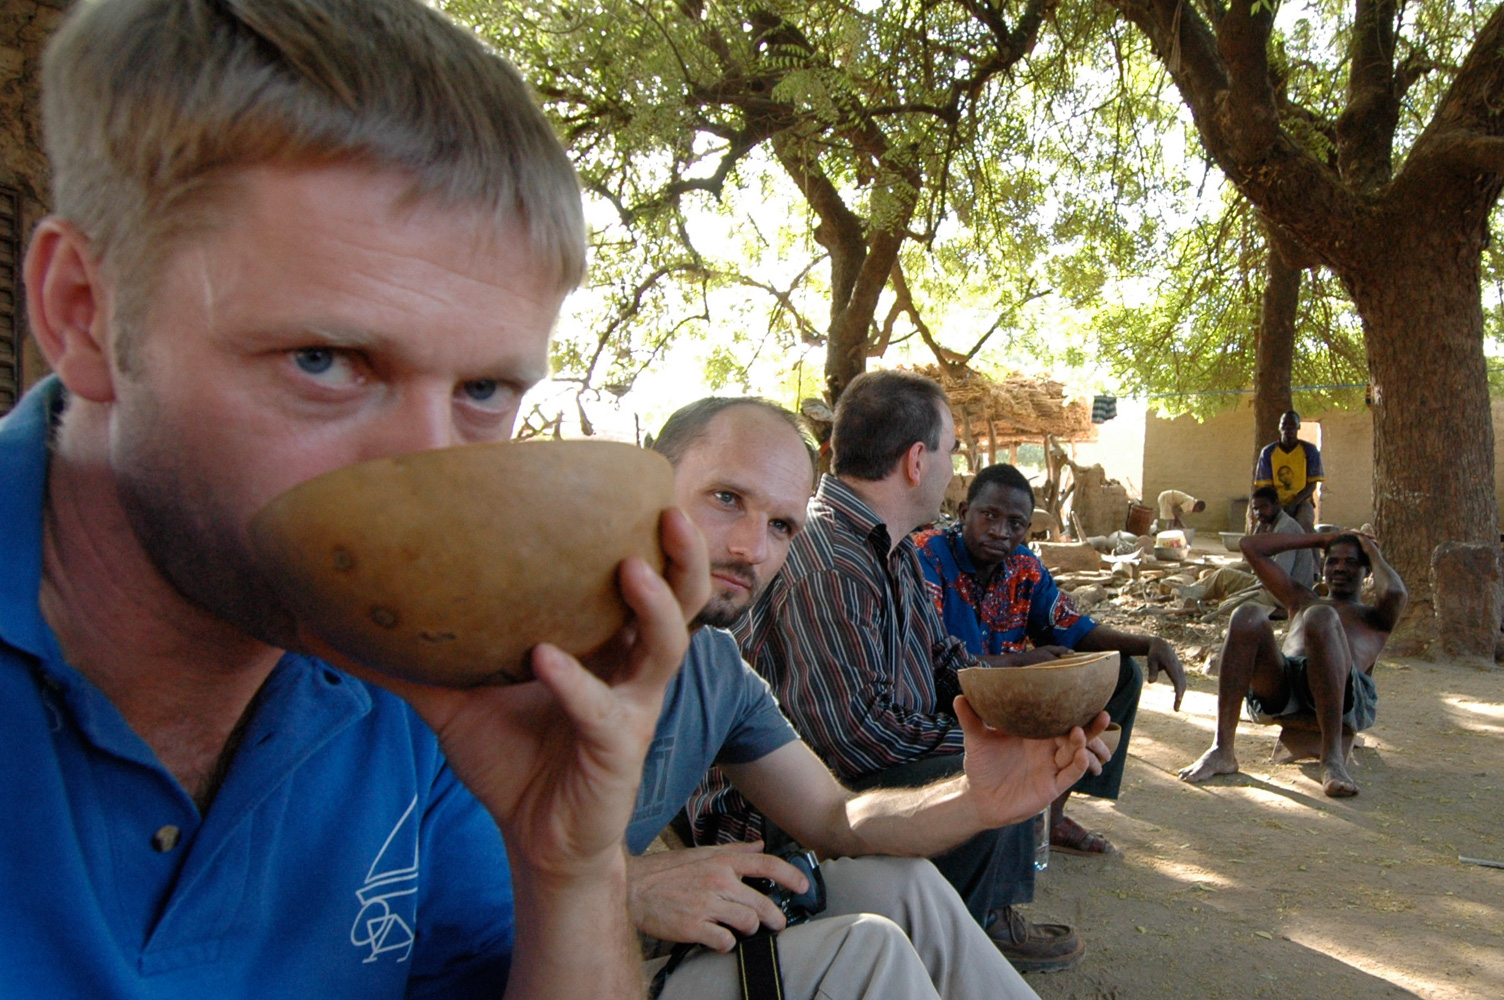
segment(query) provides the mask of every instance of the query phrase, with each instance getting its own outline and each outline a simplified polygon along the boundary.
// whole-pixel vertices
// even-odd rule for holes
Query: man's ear
[[[904,453],[901,460],[902,468],[907,481],[911,485],[918,485],[923,479],[922,458],[927,446],[921,441],[915,441]]]
[[[39,224],[29,244],[24,271],[29,326],[48,363],[71,393],[95,402],[108,402],[114,399],[113,376],[108,343],[109,291],[104,282],[100,263],[91,252],[90,241],[72,222],[50,215]]]

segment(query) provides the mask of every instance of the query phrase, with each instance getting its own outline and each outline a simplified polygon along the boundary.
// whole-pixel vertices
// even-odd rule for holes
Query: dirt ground
[[[1145,687],[1119,802],[1073,797],[1069,812],[1089,828],[1105,833],[1124,853],[1118,860],[1053,855],[1028,912],[1033,919],[1074,922],[1088,946],[1083,962],[1071,972],[1028,977],[1043,1000],[1146,1000],[1150,998],[1425,998],[1429,1000],[1496,1000],[1504,996],[1504,870],[1461,863],[1458,855],[1504,861],[1500,788],[1504,785],[1504,672],[1415,660],[1382,659],[1376,668],[1379,719],[1353,754],[1359,797],[1335,801],[1322,795],[1316,763],[1271,764],[1276,729],[1241,723],[1236,744],[1242,773],[1191,786],[1175,776],[1210,744],[1215,718],[1216,678],[1202,675],[1188,658],[1191,681],[1181,712],[1174,713],[1168,683]],[[1215,627],[1168,623],[1160,629],[1184,654],[1215,634]],[[1145,628],[1151,620],[1119,615],[1106,606],[1092,614],[1115,625]]]

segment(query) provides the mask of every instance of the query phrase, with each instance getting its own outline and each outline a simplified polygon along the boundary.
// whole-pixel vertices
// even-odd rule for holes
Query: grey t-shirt
[[[1309,587],[1313,585],[1317,577],[1316,549],[1304,548],[1279,553],[1273,557],[1273,561],[1288,573],[1295,583]],[[1303,526],[1288,514],[1281,511],[1270,532],[1277,534],[1305,534]]]
[[[684,805],[712,764],[734,764],[752,762],[799,738],[782,713],[767,683],[744,662],[733,635],[721,629],[701,628],[693,636],[682,668],[668,686],[653,742],[649,747],[637,803],[625,837],[629,852],[640,854]]]

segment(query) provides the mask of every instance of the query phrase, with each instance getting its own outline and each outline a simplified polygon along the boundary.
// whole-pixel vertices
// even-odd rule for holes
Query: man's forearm
[[[1261,556],[1267,558],[1286,551],[1307,548],[1320,548],[1325,546],[1333,536],[1326,533],[1289,533],[1272,532],[1245,535],[1239,543],[1245,557]]]
[[[1075,648],[1079,651],[1115,651],[1127,655],[1147,656],[1150,652],[1152,642],[1154,637],[1144,634],[1121,631],[1106,626],[1098,625],[1080,639]]]
[[[549,998],[584,996],[631,1000],[644,996],[640,952],[628,918],[625,858],[619,851],[613,863],[596,874],[563,882],[538,878],[514,866],[516,933],[512,965],[505,994],[506,1000],[545,1000]]]
[[[984,826],[968,793],[969,783],[964,774],[917,788],[877,788],[854,796],[845,805],[845,833],[840,853],[853,856],[872,854],[930,857],[954,847],[982,830]]]
[[[1408,599],[1408,591],[1398,573],[1384,558],[1375,545],[1367,548],[1370,563],[1371,576],[1375,590],[1382,600],[1403,601]]]

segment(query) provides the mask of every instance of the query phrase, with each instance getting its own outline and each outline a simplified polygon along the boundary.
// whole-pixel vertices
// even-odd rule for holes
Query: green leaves
[[[866,351],[924,352],[921,324],[940,348],[972,357],[975,366],[1077,367],[1117,392],[1213,392],[1173,399],[1170,409],[1212,412],[1250,384],[1267,248],[1258,221],[1210,165],[1170,76],[1143,34],[1105,4],[1080,0],[909,0],[859,5],[824,0],[741,2],[440,0],[517,63],[566,139],[592,203],[592,288],[555,344],[555,367],[586,396],[629,386],[680,344],[698,357],[711,386],[751,385],[753,365],[771,363],[806,393],[821,380],[810,373],[832,332],[848,327],[867,336]],[[1335,169],[1335,123],[1344,106],[1351,0],[1236,0],[1275,19],[1269,47],[1284,134]],[[1491,3],[1411,0],[1396,43],[1408,86],[1395,136],[1400,158],[1433,111]],[[1367,380],[1360,328],[1337,282],[1308,271],[1300,302],[1295,384],[1334,385]],[[883,284],[883,294],[862,305],[852,298],[859,274]],[[1486,300],[1490,332],[1504,324],[1504,294]],[[1504,265],[1490,249],[1485,277],[1497,291]],[[902,237],[891,263],[880,252]],[[1017,32],[1043,16],[1037,35]]]

